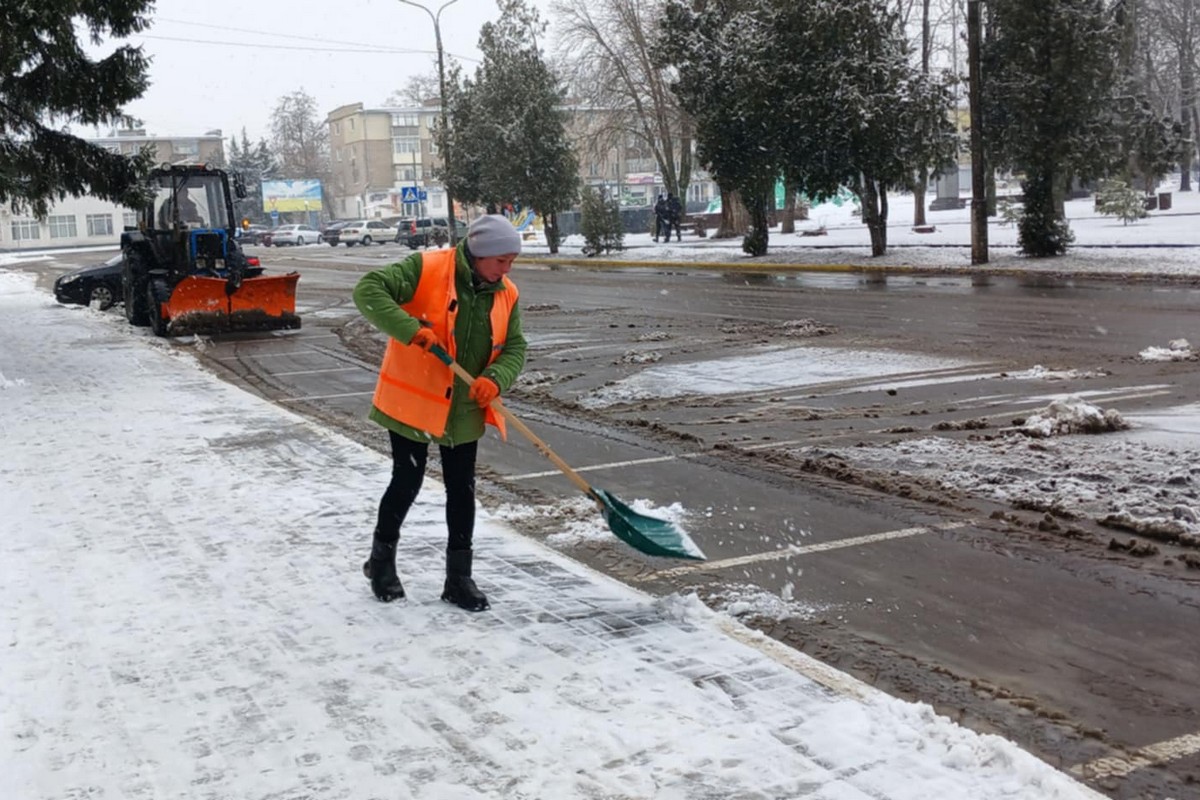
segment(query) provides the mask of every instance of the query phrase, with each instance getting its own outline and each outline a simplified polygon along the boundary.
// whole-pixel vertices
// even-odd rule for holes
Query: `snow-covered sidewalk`
[[[403,574],[412,599],[387,606],[373,601],[359,567],[389,462],[382,456],[218,380],[168,344],[132,333],[118,316],[58,305],[33,287],[33,277],[0,270],[0,768],[6,796],[23,798],[521,798],[1092,798],[1095,794],[1001,738],[974,734],[920,706],[891,699],[707,611],[693,598],[656,599],[607,579],[517,534],[483,511],[477,535],[477,578],[494,603],[492,611],[474,616],[439,602],[444,536],[441,488],[430,479],[400,542]]]

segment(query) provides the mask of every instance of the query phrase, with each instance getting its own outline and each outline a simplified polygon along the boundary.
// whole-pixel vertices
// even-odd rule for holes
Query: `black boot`
[[[373,545],[370,557],[363,565],[364,575],[370,580],[373,593],[382,602],[405,598],[405,591],[396,571],[395,560],[396,542],[387,542],[377,537],[373,541]]]
[[[473,550],[447,551],[447,574],[441,599],[469,611],[478,612],[486,610],[490,607],[487,598],[477,587],[471,575]]]

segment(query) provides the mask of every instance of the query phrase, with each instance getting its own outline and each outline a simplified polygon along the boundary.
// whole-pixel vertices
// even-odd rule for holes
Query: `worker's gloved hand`
[[[431,329],[422,327],[413,335],[408,344],[416,346],[427,352],[435,345],[439,344],[437,337]]]
[[[496,382],[487,377],[481,376],[475,379],[471,385],[469,392],[469,397],[474,400],[482,409],[487,407],[500,395],[500,389]]]

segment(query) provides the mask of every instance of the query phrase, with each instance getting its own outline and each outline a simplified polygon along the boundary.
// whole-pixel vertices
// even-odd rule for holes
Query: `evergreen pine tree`
[[[1073,239],[1063,213],[1063,202],[1072,178],[1090,179],[1106,173],[1113,163],[1115,143],[1111,116],[1123,28],[1108,11],[1103,0],[991,0],[989,5],[989,35],[984,47],[984,100],[990,151],[999,167],[1023,171],[1024,210],[1019,224],[1021,252],[1031,256],[1052,256],[1064,253]]]
[[[573,204],[578,192],[578,164],[566,132],[566,117],[561,108],[564,97],[557,78],[545,62],[536,42],[544,27],[535,9],[523,0],[500,0],[501,18],[483,26],[479,42],[484,60],[473,77],[448,90],[449,141],[454,158],[442,175],[455,198],[496,210],[509,203],[535,210],[542,217],[550,252],[557,252],[559,238],[556,212]]]
[[[585,187],[582,192],[580,229],[585,240],[584,254],[590,257],[603,253],[623,250],[624,231],[618,198],[611,198],[603,188]]]
[[[103,59],[93,60],[80,46],[76,31],[86,29],[93,41],[100,42],[107,36],[119,39],[147,28],[153,0],[112,0],[102,3],[73,0],[43,0],[36,2],[0,2],[0,203],[9,203],[14,210],[30,209],[36,216],[44,216],[53,202],[68,195],[89,195],[130,207],[139,207],[145,199],[141,178],[150,165],[150,156],[144,153],[132,158],[107,151],[67,132],[69,124],[96,126],[116,124],[123,118],[122,106],[140,97],[147,87],[148,60],[139,48],[123,44]]]
[[[245,217],[256,222],[265,222],[267,218],[263,207],[262,188],[262,181],[275,177],[278,168],[274,157],[265,140],[261,139],[256,143],[251,143],[243,127],[240,143],[237,136],[231,137],[229,149],[229,170],[241,174],[246,188],[246,198],[234,198],[235,212],[239,220]]]

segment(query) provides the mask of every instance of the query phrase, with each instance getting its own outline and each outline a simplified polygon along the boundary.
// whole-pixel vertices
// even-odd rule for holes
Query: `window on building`
[[[396,127],[415,128],[419,126],[419,116],[416,114],[394,113],[391,115],[392,121],[392,126]]]
[[[336,162],[340,163],[342,160],[342,148],[335,148],[334,153],[335,151],[335,156]]]
[[[414,136],[412,137],[393,137],[393,145],[394,153],[399,154],[418,154],[421,152],[420,147],[420,139]]]
[[[195,141],[186,141],[182,142],[174,142],[172,148],[176,156],[186,156],[195,157],[199,155],[199,144]]]
[[[11,233],[13,241],[35,240],[40,239],[40,227],[37,221],[33,220],[14,220],[11,224]]]
[[[396,166],[394,172],[394,178],[397,183],[409,183],[422,180],[423,176],[423,168],[419,165],[413,165],[409,166]]]
[[[123,212],[122,219],[123,228],[136,228],[138,223],[136,212]]]
[[[113,232],[112,214],[87,214],[86,219],[87,229],[89,237],[98,236],[111,236]]]
[[[348,119],[349,127],[350,131],[355,129],[355,121],[353,117],[352,117]]]
[[[51,238],[72,238],[77,236],[76,219],[74,215],[56,215],[48,217],[48,222]]]
[[[438,152],[437,140],[435,136],[429,140],[429,149],[430,153],[436,155]]]
[[[341,131],[341,126],[340,121],[334,123],[334,131],[335,135],[339,135],[340,137]]]

